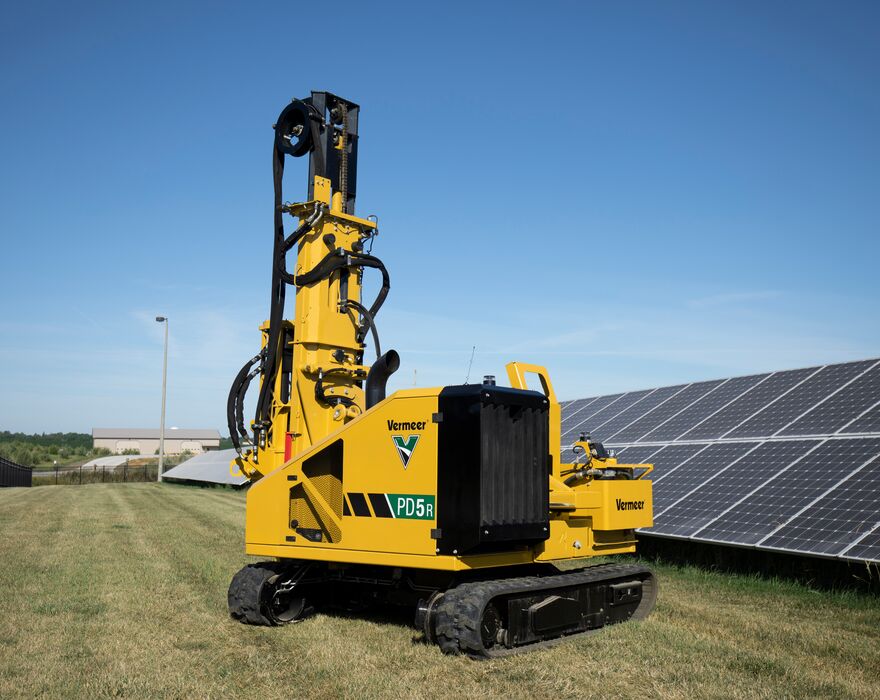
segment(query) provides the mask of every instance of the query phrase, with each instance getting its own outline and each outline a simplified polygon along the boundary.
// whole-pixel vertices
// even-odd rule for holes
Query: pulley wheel
[[[303,156],[311,150],[312,144],[312,136],[310,120],[310,106],[299,100],[294,100],[280,113],[275,126],[275,147],[282,152],[295,157]]]

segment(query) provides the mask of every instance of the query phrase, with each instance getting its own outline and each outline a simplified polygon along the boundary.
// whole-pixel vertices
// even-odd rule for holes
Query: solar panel
[[[603,423],[595,427],[590,431],[593,438],[603,442],[627,425],[638,419],[682,390],[684,385],[670,387],[665,387],[650,393],[629,407]]]
[[[803,456],[810,447],[815,447],[820,443],[813,441],[781,441],[763,443],[713,478],[708,479],[683,501],[655,516],[655,525],[657,532],[686,536],[696,534],[718,518],[720,514],[743,498],[759,489],[777,473],[784,471]],[[767,534],[757,529],[756,523],[773,518],[766,510],[746,508],[741,504],[732,511],[739,527],[738,537],[730,541],[741,543],[752,543],[761,538],[759,534]],[[701,537],[705,539],[714,539],[710,533],[702,532]],[[775,507],[776,503],[770,503],[771,510]],[[798,493],[798,502],[803,497]],[[820,488],[814,495],[821,493]]]
[[[195,456],[163,473],[163,479],[170,480],[193,481],[240,486],[248,483],[248,479],[239,471],[233,471],[230,464],[236,453],[232,448],[224,450],[213,450]]]
[[[804,435],[834,433],[880,400],[880,367],[875,366],[843,386],[790,425],[779,432],[780,435]]]
[[[581,429],[617,451],[620,463],[653,463],[655,526],[643,534],[855,560],[880,561],[880,363],[877,359],[665,387],[573,402],[562,411],[572,439]]]
[[[880,403],[869,409],[864,413],[838,432],[844,434],[871,433],[876,433],[880,432]]]
[[[617,451],[617,456],[619,464],[641,464],[650,462],[650,458],[654,453],[658,452],[661,448],[657,446],[643,446],[638,445],[627,447]]]
[[[620,442],[636,441],[644,435],[676,415],[701,398],[710,391],[718,387],[724,380],[704,382],[689,385],[681,391],[609,437],[609,441]]]
[[[658,476],[654,480],[657,486],[654,496],[654,511],[656,524],[657,516],[715,475],[719,470],[724,469],[755,447],[758,443],[741,443],[717,443],[699,451],[676,468]]]
[[[680,439],[714,439],[722,436],[773,402],[779,399],[815,371],[815,369],[804,369],[777,373],[756,384],[722,409],[683,435]]]
[[[772,435],[793,421],[845,383],[853,379],[873,365],[875,361],[864,361],[851,363],[826,366],[779,400],[769,405],[740,426],[726,435],[726,437],[754,437]]]
[[[861,560],[880,562],[880,528],[877,528],[866,536],[862,538],[853,546],[845,550],[841,555],[842,557]]]
[[[598,412],[613,404],[625,396],[625,394],[617,394],[609,396],[597,397],[585,401],[585,405],[581,406],[579,411],[567,411],[563,412],[563,418],[561,424],[561,428],[563,443],[572,442],[577,435],[576,428],[589,419]]]
[[[752,376],[740,377],[727,380],[686,409],[659,426],[641,438],[640,441],[670,441],[679,437],[741,395],[769,375],[754,375]]]
[[[654,467],[651,477],[654,481],[664,477],[695,455],[709,446],[705,444],[682,444],[663,446],[651,455],[650,462]]]
[[[615,401],[608,404],[599,410],[595,412],[572,428],[568,431],[573,435],[580,431],[590,433],[597,428],[621,413],[634,404],[640,401],[650,394],[652,391],[638,391],[625,394]]]
[[[827,492],[762,540],[762,546],[819,554],[839,554],[875,527],[877,523],[877,505],[880,501],[880,459],[875,453],[871,458],[845,477],[838,480]],[[875,441],[868,449],[868,453],[880,451],[880,441]]]
[[[563,434],[572,426],[575,425],[575,421],[579,420],[578,415],[590,406],[603,397],[594,397],[590,399],[581,399],[570,402],[566,406],[561,405],[562,415],[561,429]]]

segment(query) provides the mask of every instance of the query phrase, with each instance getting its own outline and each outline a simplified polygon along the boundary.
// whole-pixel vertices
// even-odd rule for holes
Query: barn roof
[[[93,428],[92,437],[96,439],[159,439],[161,431],[157,428],[145,429],[141,428]],[[190,440],[219,440],[221,436],[217,430],[208,429],[171,428],[165,431],[165,439]]]

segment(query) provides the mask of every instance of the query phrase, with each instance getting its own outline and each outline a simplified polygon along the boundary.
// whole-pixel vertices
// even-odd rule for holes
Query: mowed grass
[[[880,601],[872,596],[815,592],[797,585],[710,573],[691,568],[657,567],[661,595],[655,613],[645,622],[624,624],[547,650],[487,663],[442,655],[437,648],[422,644],[403,616],[381,615],[363,618],[323,614],[296,625],[272,629],[242,626],[227,617],[226,592],[231,575],[250,560],[243,555],[244,496],[237,493],[152,484],[109,484],[78,487],[49,487],[0,490],[0,697],[63,697],[362,698],[477,697],[482,698],[721,697],[880,697]]]

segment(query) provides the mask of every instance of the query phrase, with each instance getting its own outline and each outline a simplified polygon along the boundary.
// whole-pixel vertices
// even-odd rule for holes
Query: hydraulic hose
[[[283,276],[286,281],[299,287],[310,285],[328,277],[336,270],[351,267],[367,267],[378,269],[382,275],[382,285],[375,299],[369,309],[369,315],[364,316],[365,321],[358,325],[357,341],[361,343],[369,329],[367,319],[372,326],[372,320],[377,314],[384,302],[390,289],[390,277],[387,270],[381,260],[374,256],[365,253],[347,252],[340,248],[330,252],[309,272],[294,276],[284,272]]]
[[[250,380],[259,370],[250,371],[252,367],[262,359],[262,354],[258,354],[249,360],[241,369],[236,376],[230,389],[227,402],[227,424],[233,445],[237,451],[241,453],[241,438],[247,438],[247,433],[243,424],[243,413],[241,413],[243,398]]]
[[[281,330],[285,298],[286,285],[280,274],[280,270],[277,262],[285,242],[282,205],[282,183],[284,167],[284,154],[276,143],[273,147],[274,222],[275,231],[270,304],[269,335],[265,349],[265,360],[263,364],[263,381],[261,385],[255,415],[255,430],[263,430],[267,428],[275,377],[277,373],[280,349]]]
[[[381,352],[378,333],[371,311],[355,301],[348,300],[345,305],[359,312],[363,318],[362,324],[367,325],[371,331],[375,347],[377,358],[380,358]]]

